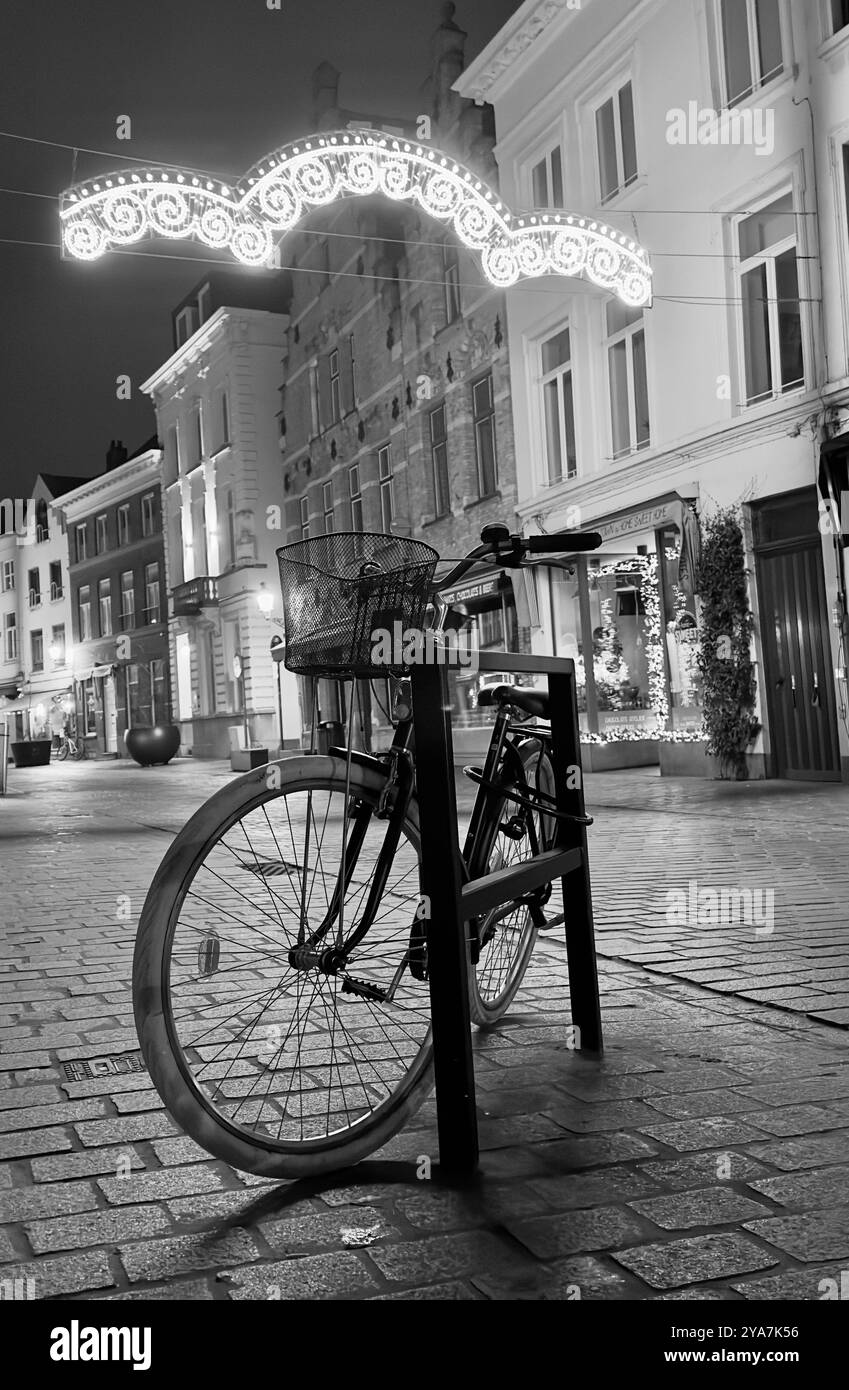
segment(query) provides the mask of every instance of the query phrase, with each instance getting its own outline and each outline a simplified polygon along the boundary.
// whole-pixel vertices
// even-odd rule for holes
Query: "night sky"
[[[233,178],[274,147],[310,131],[310,73],[325,58],[341,71],[340,105],[385,116],[415,116],[421,109],[419,90],[429,68],[429,40],[444,7],[433,0],[283,0],[282,11],[269,10],[265,0],[5,0],[3,8],[3,81],[0,96],[0,131],[109,153],[102,157],[73,151],[0,136],[0,187],[49,197],[0,193],[0,304],[2,308],[2,448],[0,496],[27,497],[37,471],[87,476],[101,471],[110,439],[119,436],[132,453],[156,430],[152,404],[136,388],[171,352],[169,311],[204,274],[206,249],[193,243],[142,242],[130,250],[147,254],[112,253],[90,265],[59,258],[57,194],[72,183],[108,170],[159,160],[201,168]],[[512,0],[458,0],[456,20],[468,33],[466,60],[473,57],[519,5]],[[116,399],[116,376],[128,373],[135,388],[130,402]],[[132,117],[132,140],[116,139],[116,122],[122,114]],[[25,240],[54,246],[10,244]]]

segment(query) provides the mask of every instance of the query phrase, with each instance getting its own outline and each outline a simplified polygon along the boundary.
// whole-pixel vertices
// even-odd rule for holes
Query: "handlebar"
[[[603,544],[603,538],[599,533],[590,531],[571,531],[550,535],[537,535],[526,537],[511,533],[505,525],[489,525],[481,533],[481,544],[438,580],[438,589],[449,587],[460,579],[477,564],[486,561],[493,561],[505,568],[520,568],[526,556],[584,552],[598,549]]]

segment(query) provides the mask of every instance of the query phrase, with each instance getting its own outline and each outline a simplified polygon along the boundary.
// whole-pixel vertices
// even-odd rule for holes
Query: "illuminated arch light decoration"
[[[416,202],[434,219],[451,224],[462,244],[479,253],[484,276],[495,286],[503,289],[522,279],[550,273],[584,278],[635,307],[651,304],[652,272],[647,255],[633,239],[593,219],[560,212],[515,216],[474,173],[435,150],[380,134],[345,131],[312,137],[286,146],[262,160],[232,187],[212,177],[158,168],[141,168],[97,177],[68,190],[61,199],[64,252],[85,261],[148,237],[193,238],[210,247],[228,250],[239,262],[254,266],[270,265],[277,234],[292,230],[312,210],[340,199],[381,193],[394,200]]]

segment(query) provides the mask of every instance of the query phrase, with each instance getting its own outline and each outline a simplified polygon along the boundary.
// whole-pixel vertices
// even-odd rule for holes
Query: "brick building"
[[[167,640],[161,493],[161,452],[153,438],[130,458],[119,440],[111,442],[105,473],[66,493],[57,504],[68,535],[73,649],[68,661],[73,685],[77,734],[85,739],[90,754],[124,755],[123,734],[128,727],[172,722]]]
[[[447,559],[462,555],[478,542],[481,527],[492,522],[515,523],[516,485],[504,295],[485,282],[478,262],[445,228],[415,210],[378,197],[343,202],[312,214],[285,242],[281,253],[293,270],[287,368],[279,406],[287,535],[289,540],[346,530],[389,531],[426,541]],[[451,88],[463,68],[465,34],[453,21],[454,6],[447,6],[433,38],[431,67],[417,121],[379,124],[386,133],[421,139],[424,130],[432,144],[495,183],[491,110],[458,96]],[[481,646],[517,648],[527,642],[527,615],[521,630],[511,576],[495,570],[458,589],[453,596],[477,627]],[[313,75],[315,129],[336,130],[377,124],[339,106],[339,73],[325,63]],[[474,678],[457,678],[453,690],[458,725],[474,725]],[[383,721],[379,699],[361,682],[361,736],[365,743]],[[319,719],[333,721],[345,718],[342,690],[333,682],[320,683]],[[313,692],[305,681],[302,693],[304,724],[308,726]],[[528,613],[524,589],[519,595],[518,612]]]

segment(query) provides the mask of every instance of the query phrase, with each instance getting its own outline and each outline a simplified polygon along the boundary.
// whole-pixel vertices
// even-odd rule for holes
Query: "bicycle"
[[[69,755],[78,761],[87,758],[87,749],[84,741],[74,736],[67,734],[62,734],[56,753],[57,761],[65,761]]]
[[[375,756],[351,748],[354,700],[350,702],[348,745],[323,754],[295,752],[231,782],[202,806],[179,833],[154,877],[141,914],[134,956],[133,993],[137,1032],[151,1077],[171,1115],[202,1147],[235,1167],[277,1178],[313,1176],[353,1164],[386,1143],[421,1105],[433,1084],[426,930],[419,881],[420,835],[410,683],[403,670],[394,672],[391,746]],[[374,673],[368,637],[398,621],[420,630],[428,604],[432,631],[444,635],[447,612],[434,576],[439,557],[430,547],[397,537],[339,533],[278,550],[284,596],[287,667],[306,675]],[[496,712],[484,767],[464,769],[478,788],[460,858],[467,881],[534,856],[552,845],[557,816],[547,728],[526,718],[547,719],[547,695],[507,684],[481,693]],[[503,1017],[522,981],[539,931],[565,919],[545,917],[551,883],[467,923],[471,1017],[483,1029]],[[497,525],[483,529],[480,545],[438,582],[448,588],[482,560],[518,569],[527,555],[594,549],[602,542],[595,532],[522,538]]]

